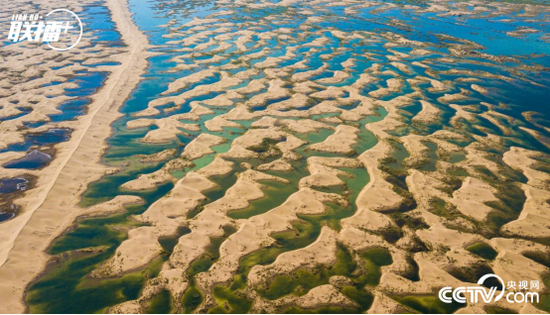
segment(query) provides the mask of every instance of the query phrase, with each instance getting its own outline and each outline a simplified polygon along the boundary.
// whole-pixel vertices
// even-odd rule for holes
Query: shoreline
[[[0,313],[21,313],[27,311],[23,300],[26,287],[45,269],[49,256],[45,253],[54,240],[73,224],[77,217],[101,212],[109,213],[121,208],[124,204],[135,202],[136,197],[122,196],[102,204],[101,208],[93,206],[85,209],[78,206],[81,194],[86,190],[88,184],[102,177],[108,167],[101,164],[102,155],[106,146],[105,141],[112,133],[111,124],[122,115],[118,110],[137,86],[148,65],[147,57],[148,39],[133,22],[127,1],[106,0],[105,4],[128,51],[120,55],[121,64],[110,73],[102,88],[91,97],[92,101],[88,106],[88,113],[78,118],[75,125],[82,126],[73,131],[73,135],[69,141],[55,145],[59,155],[52,163],[58,164],[50,173],[44,174],[42,178],[53,178],[45,184],[46,188],[22,198],[26,210],[15,218],[3,224],[4,231],[0,231],[0,276],[3,280],[0,287],[4,294],[6,303],[0,306]]]

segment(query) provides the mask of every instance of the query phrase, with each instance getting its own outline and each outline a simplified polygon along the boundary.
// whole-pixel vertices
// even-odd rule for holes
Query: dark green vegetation
[[[534,305],[537,307],[542,310],[546,312],[550,312],[550,274],[546,274],[543,278],[543,283],[545,287],[546,287],[545,292],[540,295],[540,303]]]
[[[429,202],[430,206],[429,211],[434,214],[438,216],[447,218],[447,219],[451,220],[458,217],[463,217],[462,213],[457,210],[455,206],[438,197],[432,197]]]
[[[498,254],[498,252],[494,250],[491,246],[487,244],[482,242],[479,242],[466,247],[466,251],[467,250],[481,257],[489,260],[493,260]]]
[[[76,228],[66,234],[53,244],[48,252],[55,257],[56,262],[49,265],[47,272],[29,287],[25,299],[31,313],[92,313],[103,310],[107,307],[129,300],[137,298],[145,280],[156,276],[160,270],[162,264],[168,257],[168,253],[163,254],[142,270],[126,274],[119,278],[99,280],[89,277],[89,273],[95,269],[101,263],[113,255],[116,249],[127,236],[123,229],[115,229],[113,227],[136,226],[136,222],[129,219],[129,215],[142,213],[152,202],[172,188],[172,184],[161,185],[155,192],[143,193],[142,197],[146,202],[142,205],[131,205],[126,207],[127,212],[102,218],[96,218],[84,219],[78,222]],[[77,250],[97,247],[99,250],[88,253]],[[76,299],[80,303],[73,303]]]
[[[300,248],[308,245],[315,241],[319,235],[322,225],[327,224],[334,229],[339,229],[338,221],[342,218],[348,216],[352,213],[351,209],[341,209],[341,206],[329,203],[326,214],[318,215],[298,215],[301,220],[293,223],[293,230],[273,234],[272,236],[277,242],[275,246],[269,247],[252,253],[242,258],[240,262],[240,267],[232,283],[228,287],[220,285],[215,287],[213,293],[219,305],[210,311],[213,312],[246,312],[251,306],[251,302],[242,295],[243,294],[238,292],[246,286],[246,277],[253,266],[259,264],[268,264],[273,262],[280,253],[291,250]],[[230,309],[226,309],[223,305],[227,305]]]
[[[545,253],[540,251],[528,251],[523,253],[524,256],[535,261],[536,262],[547,267],[548,268],[550,268],[550,253],[548,252]]]
[[[327,311],[361,312],[368,309],[372,303],[373,297],[369,290],[364,287],[377,285],[381,276],[380,267],[391,264],[393,259],[386,248],[372,248],[358,253],[357,259],[344,245],[338,244],[337,261],[333,266],[318,265],[312,268],[299,268],[290,274],[278,275],[257,290],[261,296],[271,300],[277,299],[289,294],[302,295],[307,294],[312,288],[329,283],[330,277],[337,275],[346,277],[351,281],[340,288],[341,292],[359,305],[359,309],[345,309],[336,306],[323,309]],[[234,299],[228,301],[232,311],[240,310],[247,310],[245,300]],[[222,287],[218,287],[218,298],[229,297]],[[298,308],[288,308],[285,312],[298,312]],[[218,306],[217,311],[222,309]]]
[[[454,302],[450,304],[444,303],[435,295],[419,295],[397,296],[393,297],[396,301],[408,307],[416,312],[420,313],[433,314],[452,314],[457,310],[466,306],[466,304],[462,304]]]
[[[180,237],[191,232],[189,228],[185,226],[180,226],[182,227],[179,227],[176,234],[170,236],[160,237],[158,240],[163,249],[166,253],[170,254],[172,253],[174,248],[177,244]]]
[[[67,261],[63,261],[62,265],[51,267],[46,277],[42,278],[29,289],[26,298],[30,313],[55,313],[72,312],[91,313],[99,311],[105,311],[105,308],[127,300],[136,299],[146,278],[155,277],[165,259],[159,258],[150,263],[148,267],[140,271],[126,274],[120,278],[98,281],[86,277],[86,273],[94,269],[94,263],[99,263],[109,251],[101,254],[83,258],[73,258],[70,254]],[[69,288],[74,288],[67,294]],[[76,299],[80,303],[73,303]],[[64,281],[58,280],[62,277]]]
[[[464,168],[455,166],[453,166],[447,169],[447,174],[442,180],[446,185],[440,188],[444,192],[450,197],[452,196],[454,192],[462,187],[464,178],[469,175],[467,171]]]
[[[478,279],[487,274],[494,272],[488,264],[484,263],[476,263],[467,266],[457,267],[452,266],[447,269],[447,272],[456,278],[464,282],[477,283]],[[502,285],[497,279],[491,278],[487,280],[482,284],[488,288],[495,286],[500,289]]]
[[[519,187],[518,182],[524,182],[525,178],[522,173],[511,169],[503,170],[499,173],[499,177],[485,167],[479,166],[475,168],[482,179],[498,190],[496,197],[498,197],[499,201],[493,202],[487,202],[486,204],[496,210],[489,214],[488,221],[488,228],[492,229],[493,233],[499,236],[499,229],[505,224],[517,218],[523,208],[526,198],[524,191]]]
[[[330,188],[314,187],[319,190],[344,194],[350,202],[346,205],[330,202],[326,203],[326,213],[318,215],[298,215],[299,220],[292,223],[294,229],[270,235],[277,241],[276,245],[250,254],[241,259],[239,269],[232,282],[228,286],[218,285],[214,287],[213,292],[217,305],[209,311],[215,313],[235,312],[242,313],[249,311],[252,305],[252,301],[245,297],[242,290],[246,285],[246,277],[253,266],[259,264],[268,264],[274,261],[278,255],[286,251],[301,248],[310,244],[318,238],[322,225],[327,225],[336,230],[340,229],[340,220],[353,214],[356,210],[355,201],[359,193],[369,180],[368,174],[364,168],[353,169],[349,168],[340,168],[348,174],[339,178],[345,183],[345,187],[336,187]],[[304,160],[292,162],[296,172],[266,172],[290,181],[286,184],[270,181],[262,183],[266,186],[263,190],[265,197],[251,202],[250,206],[244,209],[231,212],[227,215],[234,218],[246,218],[263,213],[282,204],[290,194],[298,190],[297,186],[300,179],[308,174],[303,164]],[[321,130],[320,132],[303,135],[297,135],[310,143],[323,142],[333,131]],[[321,270],[312,273],[305,270],[297,272],[305,279],[317,279],[317,281],[328,281],[327,274]],[[352,288],[345,289],[357,299],[363,299],[364,304],[372,304],[372,297],[365,292]],[[200,292],[194,290],[192,294],[184,296],[185,301],[189,301],[189,305],[196,307],[195,303],[200,300],[199,296]],[[319,153],[308,150],[303,146],[295,151],[302,156],[319,155]],[[275,159],[278,155],[275,150],[276,155],[268,158],[263,158],[259,161],[253,160],[247,160],[246,162],[256,165]],[[267,146],[275,146],[275,142],[265,142],[262,147],[262,152],[274,151]],[[372,142],[366,140],[362,145],[373,146]],[[339,257],[342,258],[343,252],[339,250]],[[322,154],[330,157],[336,154]],[[368,137],[368,133],[366,133],[360,137]],[[237,166],[240,161],[234,161]],[[227,176],[223,181],[228,181]],[[274,292],[279,289],[273,288]],[[275,295],[280,293],[271,293]]]
[[[390,215],[395,222],[400,227],[406,226],[414,230],[418,230],[425,229],[429,228],[429,227],[426,223],[423,218],[419,217],[413,217],[408,214],[404,213],[397,212]]]
[[[513,311],[513,310],[496,306],[489,306],[485,308],[486,313],[489,314],[517,314],[517,312]]]
[[[474,166],[475,174],[470,174],[462,168],[452,167],[449,171],[444,179],[445,187],[443,187],[443,191],[452,197],[453,192],[460,188],[465,176],[473,176],[479,178],[493,187],[496,191],[495,196],[498,200],[484,203],[493,209],[489,214],[486,222],[478,221],[461,213],[454,205],[440,198],[435,196],[430,199],[428,211],[443,218],[447,219],[446,226],[448,228],[470,233],[476,233],[488,238],[501,236],[500,228],[507,223],[517,219],[523,208],[526,198],[524,191],[521,189],[520,184],[525,182],[526,178],[522,173],[507,166],[499,158],[495,161],[500,168],[500,172],[496,174],[484,166]],[[468,227],[458,223],[457,218],[469,222],[474,228]]]
[[[406,257],[406,262],[408,263],[409,267],[404,273],[400,275],[403,276],[403,277],[414,282],[415,282],[420,280],[419,271],[419,267],[415,260],[413,259],[412,255],[410,255]]]
[[[169,290],[164,290],[159,293],[152,299],[148,303],[146,310],[146,314],[166,314],[170,313],[171,309],[171,296]]]
[[[259,293],[266,298],[273,300],[280,298],[285,295],[293,293],[300,296],[306,294],[311,289],[320,285],[329,283],[329,277],[337,275],[344,276],[354,280],[354,286],[344,286],[343,291],[361,305],[370,304],[371,297],[366,297],[366,292],[362,292],[362,288],[366,285],[377,285],[380,277],[380,266],[388,265],[392,263],[391,256],[387,250],[382,248],[375,248],[367,250],[358,254],[364,261],[358,264],[355,261],[349,250],[342,245],[338,245],[337,262],[329,268],[326,266],[317,266],[312,269],[299,269],[290,274],[277,276],[272,280],[266,284],[266,290],[259,289]],[[363,271],[359,277],[353,275],[359,269]]]
[[[398,296],[392,297],[397,301],[411,310],[418,313],[425,314],[450,314],[456,312],[457,310],[466,306],[466,304],[456,303],[458,302],[448,303],[444,303],[438,298],[436,294],[431,295],[420,295]]]
[[[203,255],[196,260],[192,262],[187,272],[187,274],[189,285],[182,298],[182,305],[185,313],[191,313],[199,306],[203,299],[202,294],[196,285],[194,277],[201,272],[207,271],[219,258],[219,249],[222,243],[232,234],[236,232],[235,228],[231,226],[223,226],[224,235],[220,237],[211,237],[210,244]]]
[[[408,152],[405,148],[402,143],[395,139],[389,139],[389,144],[393,147],[392,156],[382,159],[378,167],[386,174],[384,179],[393,185],[393,190],[398,194],[404,198],[404,200],[398,208],[393,210],[395,212],[405,212],[413,209],[417,207],[416,201],[408,189],[408,186],[405,180],[408,174],[406,167],[403,166],[403,161],[410,156]]]

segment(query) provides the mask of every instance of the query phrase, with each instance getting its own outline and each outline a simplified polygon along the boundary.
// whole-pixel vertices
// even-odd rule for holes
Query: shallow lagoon
[[[41,168],[47,165],[51,160],[52,156],[46,153],[42,152],[38,150],[32,150],[25,156],[19,159],[11,161],[2,165],[2,167],[10,169],[10,168],[21,169],[36,169]]]
[[[9,193],[20,190],[24,190],[26,187],[27,182],[29,181],[23,178],[6,178],[4,179],[0,179],[0,194],[4,194]]]
[[[87,68],[77,72],[77,75],[68,78],[66,82],[77,84],[76,88],[66,88],[62,94],[72,98],[57,106],[60,113],[48,115],[49,121],[53,123],[57,123],[74,119],[86,113],[86,106],[90,101],[89,97],[95,93],[103,84],[109,72],[95,70],[96,65],[84,65]],[[114,29],[114,23],[110,20],[109,11],[100,1],[84,7],[84,11],[80,13],[80,17],[87,27],[93,30],[95,37],[91,41],[92,47],[101,44],[108,44],[114,47],[120,47],[120,35]],[[33,146],[40,148],[66,141],[70,138],[70,130],[59,128],[51,128],[45,132],[35,133],[31,132],[27,133],[23,142],[14,144],[0,150],[0,153],[11,151],[26,151]],[[24,108],[20,108],[22,113],[14,116],[1,118],[0,123],[3,121],[16,119],[28,114],[31,111]],[[26,164],[17,163],[20,168],[36,169],[45,165],[47,163],[43,162],[38,165],[34,163]],[[25,123],[24,126],[31,129],[38,128],[46,124],[46,121],[37,121],[35,122]],[[56,85],[62,82],[53,81],[49,84],[43,86]],[[53,68],[53,70],[59,69],[63,67]],[[107,66],[116,64],[104,64]],[[14,160],[13,164],[17,164]]]

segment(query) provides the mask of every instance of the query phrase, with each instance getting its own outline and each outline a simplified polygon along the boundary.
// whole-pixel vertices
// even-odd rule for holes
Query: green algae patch
[[[291,194],[297,191],[297,187],[288,183],[284,183],[279,181],[263,181],[262,184],[267,185],[266,189],[262,189],[265,196],[259,199],[251,201],[249,206],[243,209],[235,210],[228,212],[227,216],[234,219],[247,219],[253,216],[264,213],[284,203]]]
[[[69,260],[68,264],[63,264],[57,267],[31,286],[26,294],[25,301],[30,313],[89,313],[104,312],[107,308],[125,301],[137,298],[146,279],[156,277],[165,259],[159,258],[154,260],[143,270],[126,274],[118,278],[105,280],[86,277],[89,272],[95,269],[96,265],[102,258],[110,256],[110,251],[81,259]]]
[[[326,270],[323,266],[319,266],[310,270],[300,269],[294,272],[290,275],[282,275],[275,277],[268,289],[264,291],[258,292],[264,297],[271,300],[275,300],[288,294],[293,294],[299,296],[305,295],[310,290],[320,285],[328,283],[328,278],[329,276]]]
[[[424,145],[428,148],[428,153],[426,159],[424,160],[423,161],[421,165],[416,168],[420,170],[423,171],[433,172],[436,170],[436,166],[438,158],[436,153],[438,148],[437,144],[427,141],[423,141]]]
[[[335,264],[331,266],[318,265],[312,268],[301,268],[289,274],[279,275],[273,278],[265,289],[258,289],[258,293],[265,298],[275,300],[289,294],[300,296],[307,294],[310,290],[318,286],[330,283],[329,280],[332,276],[343,276],[349,279],[354,284],[342,286],[341,292],[349,298],[356,302],[360,307],[357,311],[363,311],[369,308],[373,300],[373,296],[369,291],[365,290],[365,286],[370,285],[374,286],[378,285],[381,274],[380,267],[391,264],[392,260],[390,253],[386,248],[374,248],[368,249],[359,253],[360,262],[356,262],[351,252],[343,245],[339,243],[337,254],[337,260]],[[334,309],[341,309],[337,307]]]
[[[352,272],[356,269],[356,265],[349,251],[343,246],[339,244],[337,254],[337,262],[329,268],[323,265],[319,265],[309,269],[301,268],[288,275],[279,275],[274,278],[268,286],[266,290],[258,290],[259,294],[268,299],[273,300],[277,299],[292,293],[299,296],[306,294],[310,290],[318,286],[329,283],[329,278],[334,275],[343,275],[348,277],[352,277]]]
[[[451,303],[444,303],[435,295],[421,295],[399,296],[395,296],[393,297],[396,301],[410,309],[416,312],[424,314],[451,314],[457,311],[457,310],[466,306],[466,304],[458,303],[454,301]]]
[[[547,274],[542,278],[544,286],[546,287],[546,290],[540,296],[540,302],[535,304],[534,305],[538,308],[546,312],[550,312],[550,273],[548,274]]]
[[[182,305],[184,313],[191,313],[202,303],[203,299],[202,293],[200,291],[196,286],[193,279],[193,281],[189,283],[189,287],[188,288],[183,295],[182,300]]]
[[[189,282],[188,287],[184,293],[182,299],[182,305],[185,313],[191,313],[203,302],[203,295],[196,285],[194,277],[199,273],[207,271],[220,257],[219,249],[222,243],[230,236],[236,232],[236,230],[233,226],[227,225],[222,227],[224,231],[224,235],[217,237],[210,237],[210,245],[206,247],[204,254],[192,262],[187,272],[188,280]]]
[[[378,285],[381,274],[380,267],[387,265],[389,265],[393,262],[390,252],[385,248],[371,248],[360,253],[360,255],[366,262],[366,268],[370,272],[362,276],[366,276],[363,281],[367,284],[372,285]]]
[[[284,314],[352,314],[357,313],[357,310],[353,308],[349,308],[338,306],[324,306],[319,308],[309,309],[294,306],[288,308],[283,311]]]
[[[548,252],[537,251],[539,250],[535,251],[528,251],[523,253],[523,257],[524,256],[538,263],[547,267],[548,268],[550,268],[550,253]]]
[[[416,202],[409,190],[406,182],[406,178],[408,174],[406,169],[403,164],[403,161],[410,156],[410,155],[402,143],[395,139],[387,139],[388,143],[392,148],[391,156],[381,159],[378,166],[379,169],[384,172],[384,179],[393,185],[392,190],[405,199],[400,206],[393,211],[395,212],[405,212],[416,208]]]
[[[515,311],[510,309],[497,306],[489,306],[485,307],[486,314],[519,314]]]
[[[460,152],[455,152],[450,155],[448,162],[453,164],[458,163],[465,160],[466,159],[466,155],[464,153]]]
[[[349,176],[342,176],[341,178],[350,190],[349,200],[351,205],[345,207],[329,202],[325,213],[318,215],[298,215],[300,220],[292,222],[292,230],[276,233],[271,236],[277,241],[275,245],[249,254],[241,259],[239,268],[230,286],[219,285],[215,287],[213,292],[218,305],[211,311],[219,312],[243,310],[249,302],[240,292],[246,285],[246,278],[251,268],[256,265],[265,265],[273,262],[282,253],[287,251],[305,247],[315,241],[319,235],[322,225],[326,224],[337,231],[340,227],[339,220],[349,216],[355,212],[355,201],[360,191],[359,187],[363,187],[369,180],[368,175],[365,168],[352,169],[342,168],[345,172],[350,172]],[[278,295],[291,293],[301,285],[302,281],[295,281],[282,278],[276,281],[283,283],[292,283],[284,289],[291,288],[290,292],[281,293],[277,286],[266,294],[274,297]],[[314,275],[309,271],[305,270],[299,272],[298,278],[312,280],[317,283],[328,283],[328,274]],[[372,304],[372,296],[364,290],[356,288],[348,291],[358,291],[358,296]],[[350,258],[340,261],[353,262]],[[333,270],[340,270],[339,266]],[[345,254],[338,252],[340,256]]]
[[[315,143],[319,143],[325,140],[331,135],[335,132],[331,129],[326,129],[322,128],[324,129],[319,129],[318,131],[305,134],[297,134],[296,136],[301,139],[311,144]]]
[[[170,254],[172,253],[174,248],[177,244],[180,237],[191,232],[191,230],[186,226],[181,226],[180,228],[179,226],[175,235],[165,236],[158,239],[159,243],[163,249],[166,253]]]
[[[429,201],[429,207],[428,211],[438,216],[446,218],[450,220],[463,216],[456,208],[455,206],[438,197],[432,197]]]
[[[478,256],[489,260],[493,260],[498,254],[499,253],[495,250],[489,245],[483,242],[479,242],[466,247],[466,251],[467,250]]]
[[[118,278],[112,279],[103,279],[91,278],[89,274],[105,261],[114,255],[116,249],[127,237],[127,227],[143,226],[130,219],[131,215],[140,214],[144,212],[152,202],[167,193],[174,186],[170,183],[158,187],[154,191],[140,192],[139,196],[145,200],[145,204],[133,204],[125,207],[126,212],[105,217],[96,217],[84,219],[77,221],[75,228],[58,238],[48,251],[49,255],[55,255],[58,262],[50,265],[45,272],[30,285],[25,298],[25,302],[31,313],[94,313],[103,311],[107,308],[120,303],[137,298],[146,279],[156,277],[161,267],[162,263],[168,259],[168,254],[164,253],[141,270],[125,274]],[[91,248],[101,248],[101,250],[93,251],[89,254],[83,255],[80,250],[86,250]]]
[[[169,314],[171,310],[171,296],[169,290],[163,290],[154,297],[147,303],[147,307],[145,311],[146,314]]]
[[[215,286],[213,290],[214,297],[218,303],[217,306],[209,310],[209,313],[213,314],[226,313],[238,313],[242,314],[246,313],[251,309],[253,301],[241,295],[239,291],[235,292],[228,288],[221,286]]]
[[[152,189],[147,191],[134,191],[121,189],[121,185],[129,181],[136,179],[141,174],[146,174],[154,172],[160,169],[166,162],[142,162],[138,154],[130,157],[125,156],[113,158],[108,155],[105,158],[105,164],[114,167],[122,167],[121,170],[113,174],[103,176],[98,180],[89,184],[86,190],[82,195],[79,206],[84,207],[92,206],[112,199],[119,195],[136,195],[140,196],[145,193],[155,194],[156,189]],[[144,149],[135,153],[148,154],[158,153],[163,150],[175,147],[175,144],[162,147],[158,147],[154,146],[152,150],[147,150],[145,145],[139,145],[138,148]]]
[[[332,266],[318,266],[312,269],[301,268],[294,272],[291,277],[287,275],[276,276],[266,289],[259,289],[258,293],[269,299],[275,299],[290,294],[303,295],[316,286],[329,283],[329,278],[334,275],[342,275],[351,278],[354,285],[347,285],[343,287],[341,292],[361,306],[353,312],[368,310],[374,299],[371,293],[364,288],[368,285],[377,285],[381,276],[380,267],[392,263],[391,256],[386,248],[372,248],[359,253],[361,264],[356,262],[347,248],[339,244],[337,255],[337,262]],[[250,254],[242,258],[239,270],[232,283],[228,286],[219,285],[214,287],[214,296],[217,302],[217,306],[209,311],[213,313],[237,312],[242,313],[244,309],[251,307],[251,302],[242,295],[241,291],[246,285],[246,276],[254,265],[265,265],[273,262],[279,254],[286,250],[279,247],[271,247]],[[328,309],[342,309],[332,306]],[[356,272],[360,272],[360,276],[355,276]]]
[[[227,142],[219,145],[213,146],[211,148],[214,152],[215,153],[208,154],[201,157],[192,161],[194,165],[190,170],[197,170],[202,168],[208,165],[213,161],[214,161],[216,155],[218,154],[227,152],[230,148],[231,142],[229,141]]]
[[[236,232],[235,228],[231,226],[223,226],[224,235],[220,237],[210,237],[211,244],[205,249],[205,253],[199,257],[199,258],[192,262],[187,272],[188,279],[189,283],[187,288],[182,297],[182,306],[185,313],[191,313],[203,302],[203,295],[197,286],[194,277],[199,273],[207,271],[220,257],[219,249],[221,245],[228,237]]]

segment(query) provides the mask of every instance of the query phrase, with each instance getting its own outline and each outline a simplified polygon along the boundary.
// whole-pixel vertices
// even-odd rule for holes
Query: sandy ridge
[[[106,167],[100,165],[100,158],[105,146],[104,141],[111,133],[111,129],[106,127],[119,117],[118,108],[130,94],[140,80],[140,76],[145,70],[147,65],[146,56],[148,43],[146,38],[133,23],[126,3],[119,0],[106,0],[107,6],[120,34],[128,49],[127,57],[122,59],[121,65],[113,70],[102,88],[92,97],[93,101],[89,104],[90,114],[80,117],[78,127],[70,140],[57,146],[60,153],[56,161],[59,165],[52,174],[44,174],[51,179],[46,189],[42,190],[38,196],[29,196],[31,207],[17,218],[4,225],[0,235],[1,244],[0,251],[0,276],[4,302],[0,307],[1,313],[20,313],[26,310],[22,300],[26,285],[42,271],[48,258],[45,252],[51,242],[71,225],[76,217],[101,210],[93,207],[84,211],[77,206],[81,195],[88,183],[99,178],[105,173]]]

